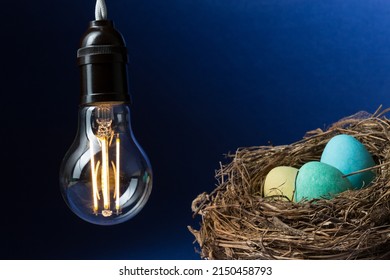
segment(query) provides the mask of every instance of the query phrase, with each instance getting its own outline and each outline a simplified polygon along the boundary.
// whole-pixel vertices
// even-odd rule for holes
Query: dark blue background
[[[38,1],[7,1],[3,3],[0,35],[1,61],[1,153],[2,165],[0,188],[1,235],[0,259],[199,259],[193,237],[187,230],[187,224],[198,228],[198,220],[192,220],[190,206],[192,201],[200,192],[213,190],[216,183],[214,173],[225,154],[242,146],[291,143],[302,138],[306,131],[327,126],[337,120],[361,110],[374,112],[381,103],[385,107],[390,106],[390,3],[385,0],[328,0],[324,1],[296,0],[107,0],[109,15],[126,40],[130,56],[129,76],[134,103],[132,111],[134,133],[149,156],[154,170],[154,187],[150,200],[142,212],[131,221],[114,227],[101,227],[85,223],[70,212],[63,201],[59,190],[58,171],[60,163],[76,132],[79,94],[79,75],[75,55],[79,41],[94,13],[95,1],[42,0]]]

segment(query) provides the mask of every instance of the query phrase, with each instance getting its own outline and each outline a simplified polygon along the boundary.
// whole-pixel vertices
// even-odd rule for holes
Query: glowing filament
[[[110,208],[110,195],[109,174],[109,164],[108,145],[107,140],[104,138],[101,139],[102,151],[102,159],[101,180],[101,186],[102,190],[103,200],[104,209],[106,210]]]
[[[120,140],[119,135],[117,135],[116,140],[116,166],[115,183],[115,187],[116,205],[116,209],[118,213],[120,206],[119,202],[120,194],[119,190],[120,176]]]
[[[120,214],[120,141],[119,134],[115,135],[111,127],[113,119],[111,108],[108,106],[102,106],[97,108],[97,117],[96,121],[97,125],[96,137],[99,142],[101,150],[101,155],[99,160],[95,161],[95,152],[92,144],[90,145],[91,171],[92,182],[93,208],[94,213],[97,215],[99,210],[99,201],[102,206],[101,213],[104,217],[108,217],[112,215],[113,211],[111,204],[111,198],[115,204],[116,214]],[[115,158],[110,159],[109,150],[113,143],[115,137]],[[112,174],[110,180],[110,167]]]
[[[95,214],[97,213],[98,209],[98,199],[99,193],[98,195],[97,178],[97,173],[95,168],[94,153],[93,146],[91,143],[90,148],[91,166],[91,172],[93,191],[93,202],[94,204],[93,209]]]

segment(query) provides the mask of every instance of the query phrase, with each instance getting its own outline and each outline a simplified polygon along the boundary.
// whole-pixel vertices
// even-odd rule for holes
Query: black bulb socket
[[[80,68],[81,82],[81,105],[97,103],[117,102],[130,103],[131,99],[128,91],[127,68],[128,58],[127,51],[123,37],[115,28],[112,20],[98,20],[90,22],[89,27],[81,40],[80,47],[77,52],[77,60]]]

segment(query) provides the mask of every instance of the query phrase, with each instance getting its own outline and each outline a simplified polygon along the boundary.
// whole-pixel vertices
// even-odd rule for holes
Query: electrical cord
[[[95,8],[95,19],[98,20],[106,20],[107,18],[107,9],[106,5],[105,0],[97,0]]]

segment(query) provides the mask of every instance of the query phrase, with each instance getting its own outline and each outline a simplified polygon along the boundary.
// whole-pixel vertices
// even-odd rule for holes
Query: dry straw
[[[361,112],[337,122],[324,132],[320,129],[308,132],[301,141],[288,145],[239,148],[234,155],[229,155],[230,163],[220,168],[216,175],[218,182],[216,189],[209,194],[205,193],[199,195],[193,202],[192,209],[195,216],[200,214],[201,220],[200,229],[189,228],[201,248],[200,257],[207,259],[390,259],[390,120],[384,116],[390,109],[383,110],[379,108],[373,115]],[[329,200],[321,199],[296,203],[279,199],[275,197],[267,198],[262,197],[262,187],[266,175],[274,167],[284,165],[298,168],[308,161],[319,160],[326,143],[334,136],[342,133],[354,136],[366,146],[377,164],[375,168],[377,175],[374,181],[368,186],[360,190],[346,191]]]

